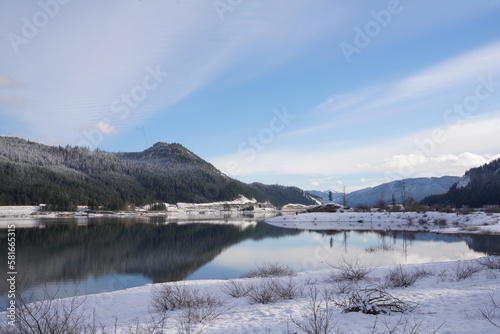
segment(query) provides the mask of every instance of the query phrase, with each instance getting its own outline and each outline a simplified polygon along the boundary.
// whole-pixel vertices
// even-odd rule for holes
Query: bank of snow
[[[165,209],[157,211],[150,211],[153,204],[143,206],[130,211],[95,211],[89,210],[87,206],[78,206],[77,211],[67,212],[56,212],[42,211],[43,203],[39,206],[0,206],[0,218],[7,218],[12,219],[32,217],[37,218],[43,217],[47,218],[70,217],[82,218],[83,217],[100,217],[104,216],[121,217],[162,216],[177,218],[197,216],[219,216],[230,215],[237,216],[242,214],[253,213],[261,215],[279,212],[269,201],[263,202],[259,202],[253,198],[249,199],[241,195],[232,201],[227,201],[204,203],[179,203],[175,204],[163,203]]]
[[[481,314],[485,312],[495,324],[500,324],[500,310],[494,307],[492,299],[500,306],[500,269],[488,269],[482,264],[486,258],[476,260],[403,266],[397,268],[407,272],[414,272],[418,269],[422,274],[414,284],[405,288],[388,288],[386,278],[395,268],[386,267],[376,268],[365,278],[355,284],[345,280],[332,281],[341,271],[335,269],[299,273],[294,276],[278,278],[280,282],[292,287],[294,292],[288,295],[291,299],[283,299],[267,304],[257,303],[247,296],[234,298],[225,293],[230,282],[259,289],[270,282],[271,278],[257,278],[226,281],[222,280],[190,281],[150,285],[119,291],[60,300],[64,305],[81,305],[78,311],[85,310],[83,321],[105,327],[108,332],[119,333],[146,333],[146,329],[158,324],[163,314],[153,307],[154,290],[168,286],[183,285],[191,291],[196,289],[201,293],[207,293],[225,303],[216,311],[221,311],[221,315],[212,320],[196,321],[188,317],[187,309],[181,308],[166,312],[166,321],[153,333],[304,333],[294,322],[307,324],[312,317],[311,306],[311,294],[314,289],[319,292],[317,300],[320,312],[327,310],[323,292],[327,290],[330,296],[328,310],[331,314],[331,326],[336,329],[331,333],[388,333],[395,329],[394,333],[435,333],[452,334],[465,333],[488,334],[498,332],[497,328]],[[405,313],[398,313],[374,315],[359,313],[344,313],[342,307],[338,305],[353,291],[379,287],[413,308]],[[476,268],[481,270],[461,279],[456,274],[465,268]],[[5,326],[6,312],[0,316],[0,323]]]
[[[0,206],[0,218],[13,217],[23,217],[31,215],[34,213],[38,212],[41,208],[38,206]]]
[[[281,216],[267,219],[266,222],[273,225],[288,228],[311,230],[382,230],[405,231],[423,231],[443,233],[467,233],[490,234],[500,234],[500,213],[495,213],[475,212],[466,214],[458,213],[430,212],[368,212],[338,211],[333,213],[306,213],[295,215]]]

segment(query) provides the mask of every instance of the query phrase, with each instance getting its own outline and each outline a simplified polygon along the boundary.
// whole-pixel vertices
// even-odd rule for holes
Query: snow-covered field
[[[266,222],[273,225],[288,228],[312,230],[384,230],[407,231],[423,231],[445,233],[466,233],[489,234],[500,234],[500,213],[495,213],[475,212],[466,214],[460,213],[430,212],[365,212],[341,211],[333,213],[307,213],[296,215],[281,216],[267,219]]]
[[[70,305],[79,305],[74,311],[76,316],[84,311],[81,321],[97,328],[99,334],[105,327],[108,333],[158,333],[304,333],[300,326],[310,325],[314,318],[315,308],[319,323],[325,325],[327,317],[332,331],[319,333],[468,333],[499,333],[500,329],[493,324],[500,325],[500,291],[500,269],[489,269],[484,265],[485,259],[494,259],[493,264],[500,265],[500,259],[488,257],[476,260],[395,267],[376,268],[359,281],[350,281],[339,276],[346,273],[346,268],[297,273],[293,276],[274,278],[250,278],[235,280],[190,281],[150,285],[119,291],[71,298],[52,303],[52,307],[61,303],[71,310]],[[409,309],[402,313],[396,311],[375,315],[358,312],[344,313],[344,308],[355,305],[347,301],[357,292],[361,296],[371,291],[379,291],[380,297],[397,306]],[[166,287],[173,287],[178,295],[186,296],[195,290],[209,302],[197,307],[181,307],[162,313],[153,306],[154,295]],[[272,288],[286,292],[283,297],[265,304],[255,301],[265,299],[266,292],[273,292]],[[416,281],[408,287],[392,287],[389,282],[397,282],[404,278],[401,273],[414,277]],[[253,289],[247,296],[231,297],[226,290],[241,291],[252,285]],[[370,268],[353,265],[355,272]],[[311,304],[316,291],[316,305]],[[375,306],[375,310],[381,311],[387,309]],[[5,312],[1,318],[4,323],[6,317]],[[366,303],[369,297],[361,297]],[[387,279],[391,272],[393,280]],[[177,295],[172,291],[168,296]],[[150,330],[157,325],[156,331]]]

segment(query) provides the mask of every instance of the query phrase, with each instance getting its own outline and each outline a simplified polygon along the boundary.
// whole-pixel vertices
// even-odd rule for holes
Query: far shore
[[[462,212],[445,212],[427,211],[419,212],[407,211],[391,212],[385,211],[357,212],[340,210],[336,212],[324,212],[304,213],[293,215],[279,216],[267,219],[266,223],[276,226],[287,228],[309,230],[364,230],[428,232],[458,234],[477,234],[500,235],[500,213],[491,213],[471,211],[466,213]]]
[[[420,212],[406,211],[377,211],[359,212],[352,210],[339,210],[335,212],[322,212],[300,213],[296,211],[284,211],[268,208],[262,208],[251,210],[224,210],[195,208],[179,208],[160,211],[149,211],[142,209],[131,211],[101,211],[81,210],[73,212],[61,212],[41,211],[39,206],[0,206],[0,229],[10,222],[48,218],[74,218],[81,219],[99,217],[130,218],[164,217],[170,219],[202,220],[236,218],[244,218],[263,219],[267,223],[278,227],[308,230],[356,230],[407,231],[422,232],[500,235],[500,213],[489,213],[481,211],[467,211],[447,212],[425,211]]]

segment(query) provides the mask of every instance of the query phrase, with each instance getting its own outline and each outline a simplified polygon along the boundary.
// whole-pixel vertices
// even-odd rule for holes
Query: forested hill
[[[97,150],[92,152],[86,148],[68,146],[64,147],[48,146],[12,137],[0,137],[0,205],[28,205],[32,203],[47,203],[55,206],[59,209],[70,209],[79,204],[95,206],[101,205],[111,209],[120,209],[129,204],[140,205],[151,203],[157,200],[170,203],[185,202],[198,203],[236,199],[240,195],[261,200],[270,200],[274,205],[281,206],[289,198],[293,198],[297,203],[314,204],[313,200],[300,189],[293,187],[269,186],[274,191],[268,195],[262,187],[246,184],[226,176],[214,167],[179,144],[158,143],[143,152],[131,153],[113,153]]]
[[[421,202],[431,205],[436,204],[449,205],[457,207],[467,206],[472,207],[482,207],[486,205],[500,205],[500,158],[489,163],[479,167],[473,168],[466,172],[459,182],[453,185],[448,192],[442,195],[429,196]]]

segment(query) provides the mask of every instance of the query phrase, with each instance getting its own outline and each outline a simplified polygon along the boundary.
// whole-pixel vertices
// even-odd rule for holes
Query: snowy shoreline
[[[121,210],[117,211],[95,210],[91,210],[86,206],[78,206],[76,211],[45,211],[46,205],[44,204],[27,206],[0,206],[0,220],[4,219],[41,218],[71,218],[114,217],[118,218],[122,217],[127,218],[146,217],[187,218],[227,218],[247,216],[251,214],[258,218],[266,218],[273,217],[281,212],[268,202],[259,203],[254,199],[249,199],[241,195],[237,199],[230,201],[226,201],[206,203],[184,203],[170,204],[161,202],[131,209],[127,211]],[[157,210],[151,210],[153,205],[159,205],[164,207]]]
[[[266,223],[279,227],[306,230],[326,230],[397,231],[427,232],[457,234],[475,234],[500,235],[500,213],[470,212],[471,213],[451,212],[453,213],[432,211],[422,212],[412,212],[408,211],[394,212],[383,211],[359,212],[348,210],[340,210],[336,212],[319,212],[292,214],[285,214],[281,211],[268,208],[256,209],[252,211],[230,210],[222,210],[210,208],[203,205],[179,206],[168,211],[151,211],[139,210],[135,211],[97,212],[87,212],[83,211],[71,212],[40,212],[38,206],[0,206],[0,229],[8,221],[45,218],[81,218],[106,217],[121,218],[162,217],[176,219],[197,219],[239,218],[251,215],[254,219],[265,219]]]
[[[225,210],[205,208],[198,208],[184,207],[162,211],[149,211],[139,209],[135,211],[75,211],[71,212],[67,211],[40,211],[39,206],[0,206],[0,228],[5,228],[6,222],[19,222],[21,227],[31,227],[29,222],[36,220],[48,218],[73,218],[77,219],[96,218],[104,217],[109,218],[136,218],[163,217],[169,219],[192,219],[197,221],[204,219],[223,219],[251,217],[257,219],[265,219],[273,217],[281,213],[280,211],[268,208],[261,208],[250,211],[240,210]]]
[[[496,213],[474,212],[465,214],[459,213],[433,212],[355,212],[349,211],[328,213],[321,212],[317,213],[304,213],[295,215],[281,216],[266,219],[266,223],[276,226],[287,228],[310,230],[357,230],[406,231],[443,233],[458,234],[462,233],[469,234],[500,234],[500,214]]]

